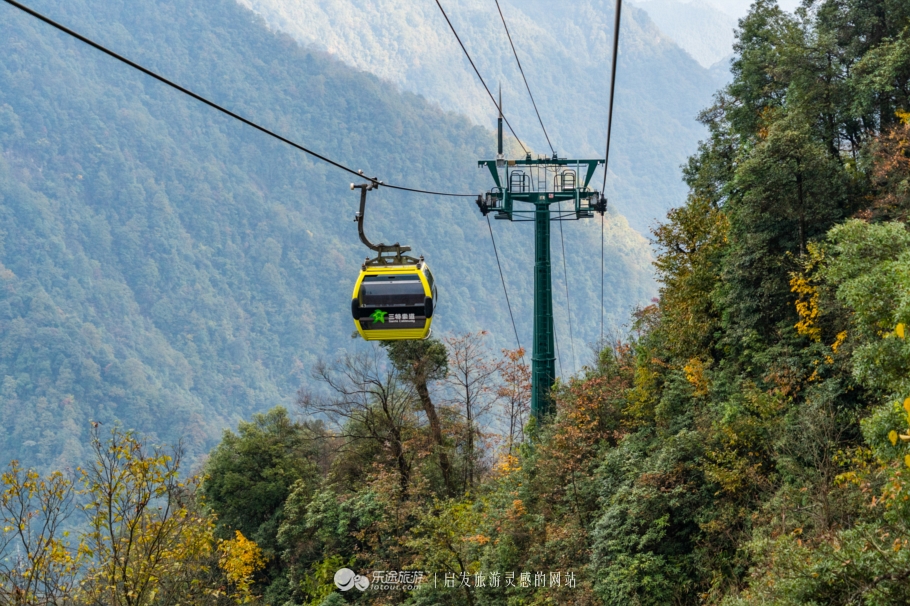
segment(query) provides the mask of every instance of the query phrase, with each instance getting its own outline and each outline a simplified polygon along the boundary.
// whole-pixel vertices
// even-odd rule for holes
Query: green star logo
[[[374,323],[385,323],[385,318],[389,313],[377,309],[372,313],[370,317],[372,318]]]

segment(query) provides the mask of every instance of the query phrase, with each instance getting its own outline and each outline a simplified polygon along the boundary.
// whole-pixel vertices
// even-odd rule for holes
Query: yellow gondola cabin
[[[432,273],[423,260],[415,264],[380,266],[365,265],[355,284],[352,297],[352,313],[357,331],[366,340],[414,340],[427,338],[430,334],[433,314],[437,300],[437,292]]]

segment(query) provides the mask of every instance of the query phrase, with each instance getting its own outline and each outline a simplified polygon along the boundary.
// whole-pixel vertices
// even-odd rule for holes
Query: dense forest
[[[279,404],[289,405],[317,359],[362,345],[351,338],[350,294],[365,253],[352,220],[358,202],[347,175],[221,115],[3,3],[0,7],[0,406],[0,458],[51,469],[77,465],[88,453],[88,422],[118,423],[170,444],[182,440],[191,461],[215,446],[224,428]],[[42,0],[31,3],[36,9],[236,111],[314,149],[389,182],[457,192],[485,192],[491,185],[475,163],[495,151],[495,133],[267,29],[259,17],[231,0],[197,1]],[[441,333],[488,330],[497,347],[516,347],[487,225],[471,199],[421,197],[383,189],[371,195],[367,232],[375,240],[401,241],[425,256],[439,279],[440,306],[434,327]],[[580,366],[600,332],[600,223],[589,221],[564,226],[573,306],[598,312],[577,315],[571,343],[562,289],[557,288],[557,335],[566,354],[575,348],[579,362],[563,357],[565,375]],[[614,213],[606,223],[606,325],[621,326],[634,306],[656,294],[647,242]],[[516,317],[531,317],[532,235],[526,224],[493,224]],[[562,248],[554,241],[555,283],[562,285]],[[530,322],[517,322],[521,341],[529,340]]]
[[[557,413],[539,423],[527,417],[528,371],[523,351],[499,351],[482,329],[428,341],[391,343],[325,357],[302,380],[294,406],[256,415],[225,434],[198,474],[174,487],[179,452],[143,446],[138,434],[96,427],[85,469],[74,475],[29,476],[15,467],[4,476],[0,516],[17,537],[46,536],[56,485],[82,508],[90,529],[61,540],[56,559],[0,569],[4,591],[29,586],[19,604],[37,604],[64,583],[79,584],[71,600],[81,604],[173,604],[193,594],[197,603],[262,603],[279,606],[339,606],[343,604],[478,605],[890,605],[910,603],[910,130],[910,4],[902,0],[825,0],[786,14],[771,0],[758,0],[738,26],[732,79],[700,117],[710,134],[684,168],[689,197],[654,230],[660,298],[637,310],[631,330],[600,351],[595,361],[554,388]],[[138,507],[104,481],[123,477],[123,487],[144,486]],[[105,495],[123,504],[124,517],[104,526]],[[122,528],[135,529],[138,545],[166,545],[167,550],[124,549]],[[61,580],[33,590],[32,578]],[[364,578],[337,576],[346,567]],[[191,515],[198,533],[184,533]]]

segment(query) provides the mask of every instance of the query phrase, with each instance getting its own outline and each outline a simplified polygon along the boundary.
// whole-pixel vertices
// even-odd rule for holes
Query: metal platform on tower
[[[514,202],[521,202],[535,205],[542,204],[548,208],[555,203],[561,207],[562,201],[571,203],[569,209],[557,213],[554,220],[570,220],[594,217],[594,212],[600,212],[605,203],[601,198],[600,192],[590,189],[589,185],[597,166],[604,164],[604,159],[584,159],[578,160],[554,157],[544,157],[532,158],[529,153],[524,160],[506,160],[501,157],[494,160],[482,160],[477,163],[480,168],[487,166],[496,186],[477,200],[477,205],[484,216],[493,211],[496,219],[515,221],[534,221],[537,210],[516,208]]]

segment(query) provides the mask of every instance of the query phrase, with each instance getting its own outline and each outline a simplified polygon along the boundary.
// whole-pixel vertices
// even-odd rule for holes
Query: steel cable
[[[536,102],[531,91],[520,61],[508,27],[505,20],[498,0],[495,0],[496,5],[502,22],[519,69],[539,122],[551,151],[555,155],[555,151],[549,137],[537,107]]]
[[[496,100],[484,80],[470,55],[444,9],[440,4],[439,0],[435,0],[446,21],[477,76],[500,115],[502,115],[504,121],[515,138],[527,155],[528,151],[515,132],[508,120],[502,112],[501,106]]]
[[[519,350],[521,350],[520,340],[518,334],[506,286],[504,279],[504,275],[502,270],[493,232],[489,216],[486,217],[496,260],[500,275],[502,284],[513,329],[518,347]]]
[[[64,26],[36,11],[13,0],[2,0],[8,4],[44,22],[49,25],[129,66],[218,111],[311,156],[356,176],[371,181],[375,184],[393,189],[429,195],[460,197],[473,197],[477,194],[464,194],[433,191],[385,183],[374,178],[366,177],[362,171],[355,170],[303,146],[272,131],[219,105],[208,99],[126,58],[90,39]]]

